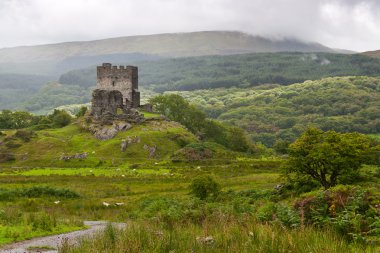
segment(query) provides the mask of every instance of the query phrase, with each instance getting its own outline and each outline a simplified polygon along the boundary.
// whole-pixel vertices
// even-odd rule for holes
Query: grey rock
[[[143,148],[149,152],[149,158],[153,158],[155,155],[157,148],[155,145],[151,147],[145,144],[144,144]]]
[[[122,140],[121,149],[122,152],[126,152],[125,151],[127,147],[127,141],[126,140]]]

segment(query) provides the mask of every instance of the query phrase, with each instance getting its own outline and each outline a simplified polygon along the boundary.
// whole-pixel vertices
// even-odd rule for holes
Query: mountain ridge
[[[110,55],[121,54],[140,54],[153,57],[175,58],[180,57],[211,55],[226,55],[250,53],[263,52],[281,52],[285,51],[292,52],[337,52],[337,51],[315,42],[304,42],[293,38],[275,39],[271,39],[260,36],[256,36],[241,32],[235,31],[202,31],[204,32],[181,33],[172,33],[149,35],[130,36],[88,41],[67,42],[51,44],[31,46],[24,46],[0,49],[0,73],[11,73],[56,75],[75,68],[68,66],[62,69],[60,63],[70,58],[102,56],[106,57]],[[98,62],[91,63],[92,65],[100,63],[103,59],[100,57]]]

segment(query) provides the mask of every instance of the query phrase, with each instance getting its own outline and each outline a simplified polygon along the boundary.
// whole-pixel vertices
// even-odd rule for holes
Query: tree
[[[206,116],[202,111],[193,105],[189,104],[184,98],[176,94],[172,94],[168,95],[163,95],[157,96],[151,99],[150,103],[154,106],[155,110],[161,113],[167,117],[172,120],[180,123],[187,127],[190,131],[194,133],[198,133],[202,129]]]
[[[169,95],[161,95],[150,99],[150,103],[153,105],[155,110],[161,113],[170,119],[178,122],[185,126],[193,133],[199,136],[204,140],[213,141],[235,151],[244,152],[252,152],[253,145],[247,137],[244,131],[237,127],[232,127],[226,126],[216,121],[207,119],[205,113],[195,106],[186,101],[184,98],[176,94],[171,94]]]
[[[49,115],[52,121],[54,126],[57,127],[63,127],[71,123],[72,118],[67,112],[63,110],[59,110],[55,109],[53,113],[54,114]]]
[[[253,146],[248,139],[245,133],[241,128],[235,127],[230,127],[228,131],[228,142],[229,140],[228,147],[233,150],[241,152],[252,151]]]
[[[322,130],[314,128],[309,128],[306,132],[301,135],[294,143],[289,146],[289,158],[286,167],[286,173],[289,175],[293,174],[300,178],[304,176],[317,181],[326,189],[337,184],[341,178],[349,176],[355,178],[358,174],[359,170],[368,157],[368,150],[373,150],[371,146],[371,140],[365,135],[357,133],[338,133],[334,131],[323,132]]]

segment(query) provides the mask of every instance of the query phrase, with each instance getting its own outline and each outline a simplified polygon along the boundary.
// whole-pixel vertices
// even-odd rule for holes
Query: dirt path
[[[69,244],[74,244],[80,237],[91,236],[91,235],[104,229],[108,222],[104,221],[85,221],[84,225],[88,226],[89,228],[85,230],[76,231],[68,233],[55,235],[44,237],[36,238],[7,245],[0,249],[0,253],[23,253],[36,252],[53,253],[57,253],[57,247],[61,244],[63,239],[68,240]],[[45,247],[53,248],[56,250],[32,251],[28,251],[28,248],[33,247]],[[118,227],[124,227],[127,225],[124,223],[111,223]]]

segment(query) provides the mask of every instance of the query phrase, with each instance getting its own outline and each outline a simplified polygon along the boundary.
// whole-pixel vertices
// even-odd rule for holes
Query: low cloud
[[[349,49],[359,51],[380,49],[380,14],[380,1],[372,0],[228,0],[148,0],[141,1],[125,0],[68,0],[62,1],[40,0],[1,0],[0,5],[0,47],[62,42],[66,41],[89,40],[120,36],[210,30],[238,30],[247,32],[251,34],[277,38],[288,37],[297,38],[307,41],[316,41],[331,47]]]

